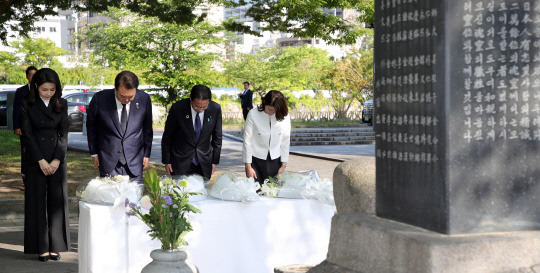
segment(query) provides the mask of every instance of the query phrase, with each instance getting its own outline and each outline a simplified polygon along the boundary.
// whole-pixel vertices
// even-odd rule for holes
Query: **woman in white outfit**
[[[247,117],[244,128],[243,157],[247,177],[253,177],[257,182],[261,184],[270,177],[274,177],[282,173],[286,168],[289,157],[291,123],[285,98],[281,92],[274,90],[270,90],[262,99],[262,104],[255,108],[250,110]]]

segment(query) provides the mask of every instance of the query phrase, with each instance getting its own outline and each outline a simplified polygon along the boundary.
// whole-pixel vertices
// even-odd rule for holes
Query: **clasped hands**
[[[60,163],[60,160],[56,159],[53,159],[50,163],[45,160],[46,159],[42,159],[38,161],[40,168],[45,175],[48,176],[54,174],[58,168]]]

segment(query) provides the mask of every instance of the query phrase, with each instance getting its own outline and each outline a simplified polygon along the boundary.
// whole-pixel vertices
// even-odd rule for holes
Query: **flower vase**
[[[150,255],[153,261],[147,265],[142,269],[141,273],[197,273],[199,272],[196,266],[192,264],[189,258],[189,252],[183,249],[169,250],[156,249],[151,252]]]

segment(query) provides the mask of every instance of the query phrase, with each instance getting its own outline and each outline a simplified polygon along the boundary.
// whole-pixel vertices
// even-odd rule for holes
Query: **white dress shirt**
[[[118,121],[121,122],[121,115],[123,106],[121,102],[117,99],[116,95],[115,94],[115,99],[117,108],[118,118],[119,118]],[[129,114],[130,106],[131,102],[130,102],[126,104],[126,107],[127,117],[129,121]]]
[[[43,99],[40,95],[40,98],[44,103],[46,107],[48,107],[50,100],[47,100]]]
[[[120,123],[121,121],[121,115],[123,106],[121,102],[117,99],[116,94],[115,95],[115,100],[117,108],[118,120]],[[129,114],[130,106],[131,102],[130,102],[126,104],[126,115],[128,121],[129,119]],[[94,154],[90,156],[92,157],[96,157],[99,155],[95,154]]]
[[[281,157],[281,162],[288,162],[289,154],[291,125],[289,115],[285,117],[283,121],[277,121],[275,115],[270,116],[263,111],[259,111],[255,108],[250,110],[245,123],[244,130],[243,150],[242,150],[244,163],[252,163],[252,156],[264,160],[265,161],[269,152],[272,160]]]

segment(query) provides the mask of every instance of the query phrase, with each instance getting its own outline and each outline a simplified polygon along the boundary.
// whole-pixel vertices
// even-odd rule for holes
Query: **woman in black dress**
[[[70,246],[69,222],[67,192],[67,169],[66,160],[68,125],[66,100],[61,98],[62,92],[60,81],[56,72],[51,69],[45,68],[39,70],[32,78],[30,90],[22,103],[21,114],[21,125],[22,135],[26,144],[26,149],[23,160],[26,160],[27,170],[27,182],[25,192],[25,218],[24,241],[24,254],[39,254],[39,261],[60,260],[59,252],[68,251]]]

